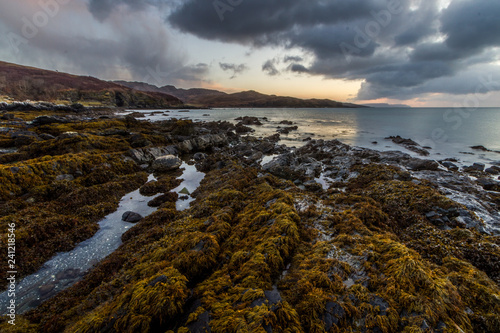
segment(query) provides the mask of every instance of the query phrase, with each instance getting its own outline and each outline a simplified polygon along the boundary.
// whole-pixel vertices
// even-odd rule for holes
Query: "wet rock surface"
[[[126,222],[135,223],[136,223],[143,219],[143,217],[139,214],[134,212],[128,211],[122,215],[122,220]]]
[[[409,150],[417,153],[422,156],[429,156],[429,151],[423,148],[416,142],[411,139],[406,139],[399,136],[392,136],[387,138],[386,139],[390,140],[395,143],[404,147]]]
[[[152,164],[152,169],[156,172],[166,172],[176,170],[181,166],[182,162],[182,160],[178,157],[174,155],[164,155],[166,156],[161,156],[155,159],[153,163]]]

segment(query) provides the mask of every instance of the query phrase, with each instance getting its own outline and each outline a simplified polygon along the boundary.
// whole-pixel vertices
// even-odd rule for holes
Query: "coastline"
[[[191,208],[184,212],[177,211],[173,199],[162,202],[158,210],[125,233],[122,246],[85,275],[82,281],[21,317],[26,326],[42,332],[41,322],[51,322],[48,331],[102,329],[110,325],[155,328],[184,332],[210,326],[213,330],[232,329],[241,318],[254,318],[246,324],[279,330],[284,324],[300,333],[313,327],[342,328],[379,327],[383,330],[411,327],[458,327],[468,332],[474,327],[496,328],[500,319],[487,309],[498,307],[493,295],[499,295],[499,223],[500,187],[494,177],[481,170],[454,171],[434,161],[420,159],[398,151],[379,152],[371,149],[348,146],[338,141],[311,140],[298,149],[278,144],[277,136],[259,139],[238,131],[236,125],[228,122],[192,122],[188,120],[166,120],[158,123],[142,122],[130,116],[125,117],[52,114],[45,118],[30,116],[31,124],[17,118],[25,115],[15,114],[1,125],[12,129],[2,133],[2,148],[16,147],[17,152],[0,155],[3,183],[1,219],[18,223],[19,258],[28,258],[27,248],[43,254],[24,268],[22,274],[33,273],[58,250],[71,248],[97,231],[97,222],[114,209],[121,196],[144,185],[146,176],[158,154],[191,155],[198,170],[206,173]],[[163,185],[157,192],[167,194],[178,185],[175,181],[178,170],[160,174]],[[43,252],[32,238],[34,234],[45,236]],[[478,292],[485,294],[484,303],[477,304],[471,295]],[[152,305],[159,294],[167,295],[171,301]],[[72,236],[67,244],[52,243],[59,237],[66,238]],[[22,219],[28,216],[37,221],[36,225]],[[410,302],[401,295],[402,291],[412,296]],[[149,304],[146,310],[133,304]],[[262,158],[274,156],[262,165]],[[57,227],[61,233],[51,233]]]

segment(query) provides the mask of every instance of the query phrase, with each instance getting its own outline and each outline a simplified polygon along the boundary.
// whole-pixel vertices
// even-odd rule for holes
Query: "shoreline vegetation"
[[[15,223],[19,278],[35,272],[57,252],[68,251],[97,232],[99,220],[116,209],[121,196],[140,187],[142,195],[163,195],[154,201],[159,210],[138,222],[122,236],[123,245],[83,275],[81,281],[23,314],[18,314],[14,328],[5,316],[0,319],[0,331],[10,332],[403,332],[500,332],[500,240],[497,226],[487,219],[497,214],[500,206],[500,186],[493,173],[487,173],[480,166],[457,170],[449,164],[415,158],[401,152],[384,152],[345,145],[338,141],[312,140],[296,150],[279,144],[279,134],[261,139],[245,135],[244,125],[225,122],[198,122],[174,119],[154,123],[127,116],[114,116],[112,110],[85,109],[79,110],[14,110],[1,112],[0,143],[0,233],[5,236],[9,223]],[[148,176],[160,155],[175,155],[190,160],[205,176],[188,210],[176,210],[179,169],[155,173],[156,182],[145,184]],[[332,180],[326,187],[320,180],[325,176]],[[0,248],[7,249],[5,237],[0,238]],[[262,164],[264,156],[276,157]],[[6,280],[0,286],[5,290]]]

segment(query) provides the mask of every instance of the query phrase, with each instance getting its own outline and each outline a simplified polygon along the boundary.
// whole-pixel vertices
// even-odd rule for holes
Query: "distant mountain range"
[[[229,94],[215,90],[198,88],[188,89],[179,89],[170,85],[159,87],[141,82],[111,81],[105,81],[89,76],[80,76],[35,68],[0,61],[0,101],[41,101],[64,104],[80,103],[86,106],[110,107],[145,108],[185,108],[189,107],[210,108],[266,108],[270,107],[281,108],[337,108],[342,107],[355,108],[364,106],[324,99],[303,99],[262,94],[255,91],[247,91]]]
[[[172,95],[180,99],[186,104],[199,107],[222,108],[226,107],[241,108],[257,108],[280,107],[305,108],[337,108],[342,107],[355,108],[366,107],[349,103],[344,103],[326,99],[302,99],[291,97],[285,97],[273,95],[267,95],[253,91],[246,91],[237,93],[229,94],[220,91],[200,88],[188,89],[179,89],[173,86],[169,85],[161,87],[141,82],[113,81],[116,83],[137,90],[147,92],[159,92]]]

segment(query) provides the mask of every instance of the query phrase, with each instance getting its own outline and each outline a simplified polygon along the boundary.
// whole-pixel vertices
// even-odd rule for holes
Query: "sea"
[[[279,127],[289,127],[279,123],[284,120],[291,121],[299,128],[287,135],[281,134],[281,143],[291,147],[299,147],[307,143],[307,138],[328,140],[337,139],[346,144],[383,151],[398,150],[416,157],[422,157],[387,139],[391,136],[399,136],[410,139],[427,148],[430,154],[427,158],[437,160],[456,159],[458,165],[464,166],[479,162],[487,166],[500,165],[500,108],[361,108],[357,109],[349,108],[271,108],[267,109],[226,108],[222,109],[192,110],[129,110],[123,114],[138,112],[146,114],[145,120],[158,121],[174,118],[179,119],[190,119],[196,122],[205,121],[226,121],[237,123],[236,118],[246,116],[266,118],[262,126],[250,126],[256,131],[251,135],[263,137],[275,134]],[[475,146],[482,146],[488,150],[471,149]]]

